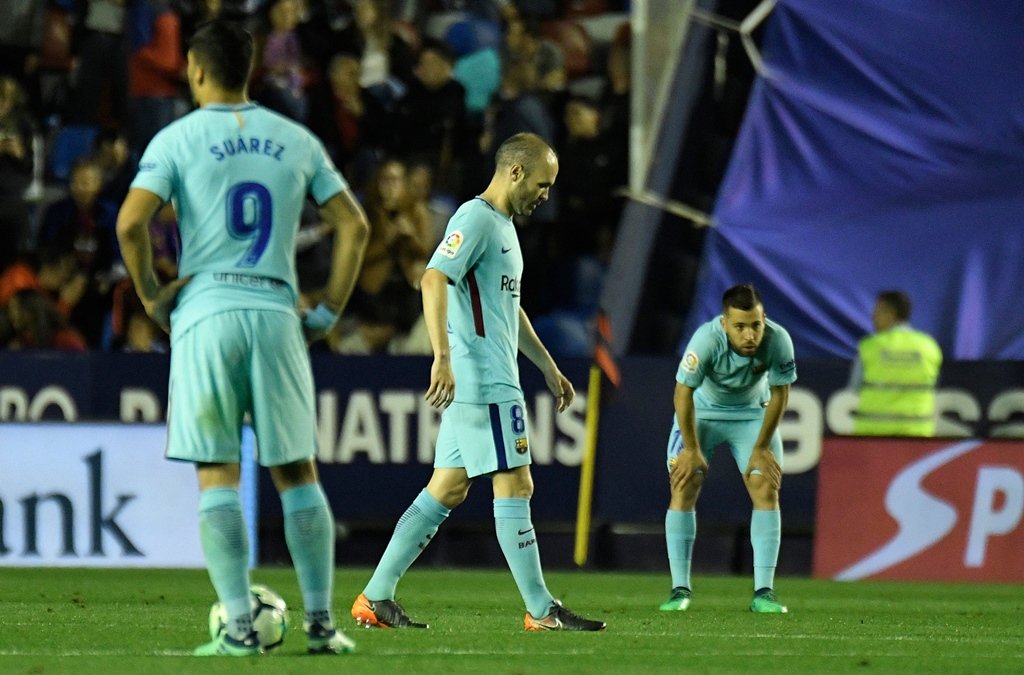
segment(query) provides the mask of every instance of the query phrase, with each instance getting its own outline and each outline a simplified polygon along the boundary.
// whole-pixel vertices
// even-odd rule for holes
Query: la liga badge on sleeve
[[[461,246],[463,241],[463,234],[458,229],[449,234],[439,245],[437,251],[442,255],[448,258],[454,258]]]

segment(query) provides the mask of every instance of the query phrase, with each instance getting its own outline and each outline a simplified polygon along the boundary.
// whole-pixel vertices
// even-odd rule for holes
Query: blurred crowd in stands
[[[343,354],[429,353],[419,299],[418,280],[455,207],[487,186],[497,145],[515,132],[532,131],[549,140],[560,155],[560,173],[550,199],[519,230],[527,267],[522,303],[553,352],[581,356],[589,354],[589,331],[621,209],[614,189],[627,183],[630,74],[628,0],[0,0],[0,309],[0,349],[166,351],[168,338],[146,317],[121,264],[114,228],[117,211],[133,179],[139,156],[157,131],[192,109],[184,74],[188,35],[203,21],[216,17],[242,21],[256,37],[257,55],[249,92],[254,100],[304,124],[318,135],[364,205],[373,230],[353,300],[325,347]],[[316,305],[328,272],[332,239],[311,205],[301,224],[297,260],[303,302]],[[176,276],[179,246],[174,208],[168,203],[151,223],[156,267],[167,280]]]

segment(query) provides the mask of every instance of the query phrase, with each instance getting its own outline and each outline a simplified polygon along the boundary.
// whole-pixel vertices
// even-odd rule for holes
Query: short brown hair
[[[744,311],[748,311],[753,309],[759,305],[763,305],[760,295],[752,283],[747,283],[734,286],[725,291],[722,298],[722,308],[724,312],[731,308],[735,308]]]

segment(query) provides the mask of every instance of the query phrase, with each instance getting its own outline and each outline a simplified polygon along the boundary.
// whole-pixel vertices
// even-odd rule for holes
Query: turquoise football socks
[[[544,582],[536,536],[536,531],[531,519],[529,500],[525,498],[494,498],[493,505],[497,538],[525,604],[528,612],[535,617],[543,617],[547,615],[554,601]]]
[[[434,498],[427,490],[423,489],[410,506],[400,518],[390,541],[384,553],[363,593],[369,600],[393,600],[398,581],[428,544],[451,511]]]
[[[227,634],[236,639],[244,639],[252,630],[248,567],[249,550],[238,491],[234,488],[222,487],[201,491],[199,507],[200,540],[210,578],[219,598],[225,607],[227,616]]]

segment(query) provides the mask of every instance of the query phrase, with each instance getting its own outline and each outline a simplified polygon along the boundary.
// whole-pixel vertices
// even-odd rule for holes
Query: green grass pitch
[[[279,591],[289,603],[293,630],[278,653],[247,659],[189,657],[190,649],[206,639],[206,616],[215,595],[203,570],[0,569],[0,673],[303,673],[478,673],[485,674],[554,673],[915,673],[1024,673],[1024,586],[840,582],[779,578],[776,589],[791,611],[786,615],[752,615],[747,608],[752,591],[748,577],[696,577],[694,602],[689,612],[668,614],[655,609],[668,592],[668,575],[584,572],[547,572],[548,587],[572,609],[608,621],[608,631],[597,634],[523,632],[521,602],[508,571],[413,569],[401,583],[399,597],[414,618],[431,623],[430,631],[358,629],[347,612],[352,600],[369,576],[369,569],[339,569],[336,580],[335,602],[338,621],[358,642],[358,653],[345,657],[307,657],[301,629],[301,596],[290,568],[259,568],[252,578]]]

